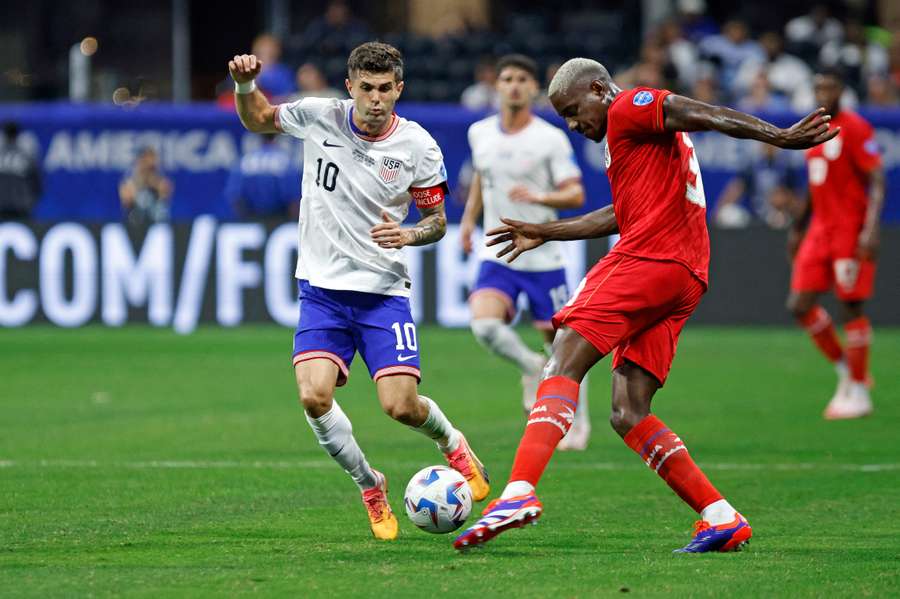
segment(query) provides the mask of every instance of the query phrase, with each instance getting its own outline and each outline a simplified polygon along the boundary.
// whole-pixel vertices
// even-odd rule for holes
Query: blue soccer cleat
[[[673,550],[677,553],[699,553],[716,551],[720,552],[739,551],[748,543],[752,535],[752,530],[746,519],[741,515],[736,513],[735,519],[729,523],[713,526],[702,520],[696,522],[694,526],[694,539],[682,549]]]
[[[504,531],[514,528],[519,528],[529,523],[536,523],[542,512],[542,505],[533,491],[525,495],[503,499],[498,498],[491,502],[483,512],[483,517],[473,526],[464,531],[455,539],[453,544],[456,549],[463,550],[482,545]]]

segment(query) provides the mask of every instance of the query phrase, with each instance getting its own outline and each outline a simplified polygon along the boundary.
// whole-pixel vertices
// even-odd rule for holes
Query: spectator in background
[[[773,228],[785,229],[800,212],[801,201],[796,189],[799,183],[797,169],[791,162],[791,152],[766,144],[759,143],[745,165],[726,186],[717,201],[713,219],[716,225],[721,228],[739,228],[746,227],[754,221],[760,221]]]
[[[627,88],[642,86],[658,89],[672,89],[678,76],[676,68],[671,64],[665,47],[658,40],[651,37],[642,46],[639,61],[628,69],[616,74],[615,78],[617,82]]]
[[[306,62],[297,69],[296,78],[298,93],[291,96],[290,100],[293,101],[307,97],[330,98],[337,98],[342,99],[347,97],[347,93],[329,86],[321,70],[314,63]]]
[[[785,34],[789,48],[809,64],[817,61],[819,50],[828,43],[839,43],[843,37],[843,27],[839,21],[831,16],[830,9],[826,4],[814,6],[810,13],[790,20],[785,27]]]
[[[772,90],[765,70],[758,70],[747,94],[737,102],[737,108],[743,112],[754,113],[759,113],[769,111],[786,111],[791,108],[790,104],[786,97]]]
[[[350,8],[344,0],[332,0],[328,4],[323,15],[312,20],[302,34],[304,44],[313,47],[318,47],[325,53],[336,51],[346,45],[345,43],[354,44],[372,37],[372,31],[366,23],[352,16]]]
[[[490,57],[483,57],[478,61],[475,71],[475,83],[466,88],[462,93],[460,101],[463,106],[472,110],[481,110],[494,108],[498,107],[498,98],[496,90],[496,82],[497,78],[494,59]]]
[[[736,76],[735,87],[740,92],[753,94],[753,88],[759,86],[759,76],[763,75],[773,91],[788,99],[792,107],[800,113],[813,109],[812,71],[800,58],[784,52],[784,41],[780,34],[771,30],[760,35],[759,42],[764,52],[764,57],[749,59],[743,63]]]
[[[299,212],[300,186],[301,174],[290,153],[276,144],[276,134],[264,134],[260,147],[244,155],[230,173],[224,193],[226,199],[232,207],[236,216],[243,219],[297,219]]]
[[[719,91],[718,81],[715,75],[715,67],[706,63],[700,63],[697,67],[697,72],[694,84],[689,95],[693,98],[704,103],[717,105],[722,103]]]
[[[697,65],[699,58],[697,47],[683,35],[682,27],[677,20],[671,19],[661,25],[657,34],[658,41],[667,56],[667,62],[674,71],[678,89],[686,91],[692,89],[697,77]]]
[[[719,28],[714,19],[707,15],[707,6],[705,0],[678,0],[677,5],[678,17],[684,36],[692,42],[697,43],[702,39],[708,36],[714,35],[719,32]]]
[[[265,33],[256,37],[252,46],[252,52],[263,65],[260,74],[256,79],[257,86],[270,98],[279,98],[287,96],[295,91],[294,78],[290,68],[279,62],[282,50],[280,41],[273,35]]]
[[[864,25],[859,20],[849,20],[846,25],[844,41],[832,41],[823,46],[819,55],[821,65],[825,67],[837,67],[844,73],[846,86],[852,87],[858,96],[862,96],[865,92],[865,84],[870,76],[888,73],[889,66],[888,51],[878,43],[867,41]]]
[[[19,135],[19,126],[13,122],[6,122],[3,127],[3,144],[0,148],[0,221],[9,220],[23,220],[28,218],[41,193],[41,178],[37,160],[20,146],[18,139]]]
[[[702,56],[718,66],[722,88],[729,94],[735,94],[734,84],[737,73],[745,61],[750,60],[764,61],[765,55],[760,45],[749,37],[749,30],[746,23],[738,19],[731,19],[724,24],[721,34],[708,36],[700,42],[699,49]]]
[[[873,75],[867,80],[866,104],[870,106],[885,107],[897,107],[900,102],[897,90],[887,76],[883,75]]]
[[[535,102],[535,106],[541,108],[552,108],[547,91],[549,85],[562,63],[554,62],[547,65],[544,80],[545,84]]]
[[[169,220],[169,204],[173,189],[173,184],[160,170],[158,153],[152,147],[146,147],[140,150],[131,170],[126,173],[119,185],[119,196],[124,218],[128,224],[143,225]]]

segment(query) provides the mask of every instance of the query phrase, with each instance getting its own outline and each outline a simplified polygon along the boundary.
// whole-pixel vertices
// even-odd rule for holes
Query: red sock
[[[800,323],[808,332],[814,343],[830,362],[836,362],[843,357],[843,352],[831,319],[827,311],[817,304],[798,319]]]
[[[868,371],[868,357],[872,334],[870,323],[867,317],[862,316],[844,324],[846,336],[846,357],[851,379],[856,382],[865,382]]]
[[[658,473],[663,480],[692,508],[698,513],[710,504],[723,498],[692,459],[680,438],[667,428],[665,424],[653,415],[648,415],[628,432],[624,439],[626,444],[642,457],[647,465]]]
[[[541,382],[537,392],[537,400],[530,413],[526,428],[517,450],[509,481],[526,481],[536,486],[557,445],[572,425],[579,397],[579,384],[573,380],[562,376],[553,376]]]

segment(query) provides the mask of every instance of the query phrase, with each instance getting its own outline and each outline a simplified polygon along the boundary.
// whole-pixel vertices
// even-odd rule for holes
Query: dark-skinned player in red
[[[789,235],[788,253],[793,257],[793,273],[787,306],[802,327],[806,329],[817,348],[834,366],[838,376],[837,390],[825,410],[824,417],[829,420],[858,418],[870,414],[873,409],[869,393],[868,355],[872,334],[870,322],[863,312],[863,303],[872,296],[879,239],[879,221],[885,195],[885,178],[880,154],[872,126],[859,115],[840,106],[840,99],[844,89],[842,74],[839,70],[824,70],[816,74],[814,81],[816,99],[832,116],[831,127],[840,127],[842,133],[828,142],[810,149],[806,154],[809,184],[809,196],[804,217],[797,220]],[[845,344],[842,348],[829,314],[818,302],[819,295],[833,288],[838,299],[845,332]]]
[[[552,353],[514,461],[508,484],[500,497],[489,504],[481,520],[458,536],[453,545],[459,550],[483,544],[504,531],[535,521],[544,510],[534,490],[557,444],[572,424],[581,379],[604,356],[613,352],[611,425],[620,436],[700,517],[692,540],[678,552],[730,551],[738,549],[750,539],[752,531],[746,520],[725,500],[691,458],[682,440],[650,411],[652,398],[667,378],[680,331],[707,289],[709,248],[702,181],[693,146],[686,132],[714,130],[738,138],[754,139],[789,149],[807,149],[835,137],[839,131],[828,127],[830,116],[821,108],[786,130],[729,108],[712,106],[662,90],[644,88],[622,91],[599,62],[579,57],[563,64],[549,87],[551,103],[571,129],[598,143],[607,138],[606,163],[614,204],[579,217],[538,224],[502,219],[505,224],[487,233],[492,237],[487,245],[506,244],[497,255],[507,255],[509,261],[549,240],[571,240],[604,237],[618,232],[622,236],[611,252],[592,268],[567,304],[552,319],[557,330]]]

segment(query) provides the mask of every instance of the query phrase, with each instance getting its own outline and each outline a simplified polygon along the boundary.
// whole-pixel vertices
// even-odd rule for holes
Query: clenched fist
[[[236,83],[247,83],[255,79],[259,74],[263,65],[262,61],[258,60],[255,55],[250,55],[244,54],[242,55],[235,55],[228,65],[231,76]]]

